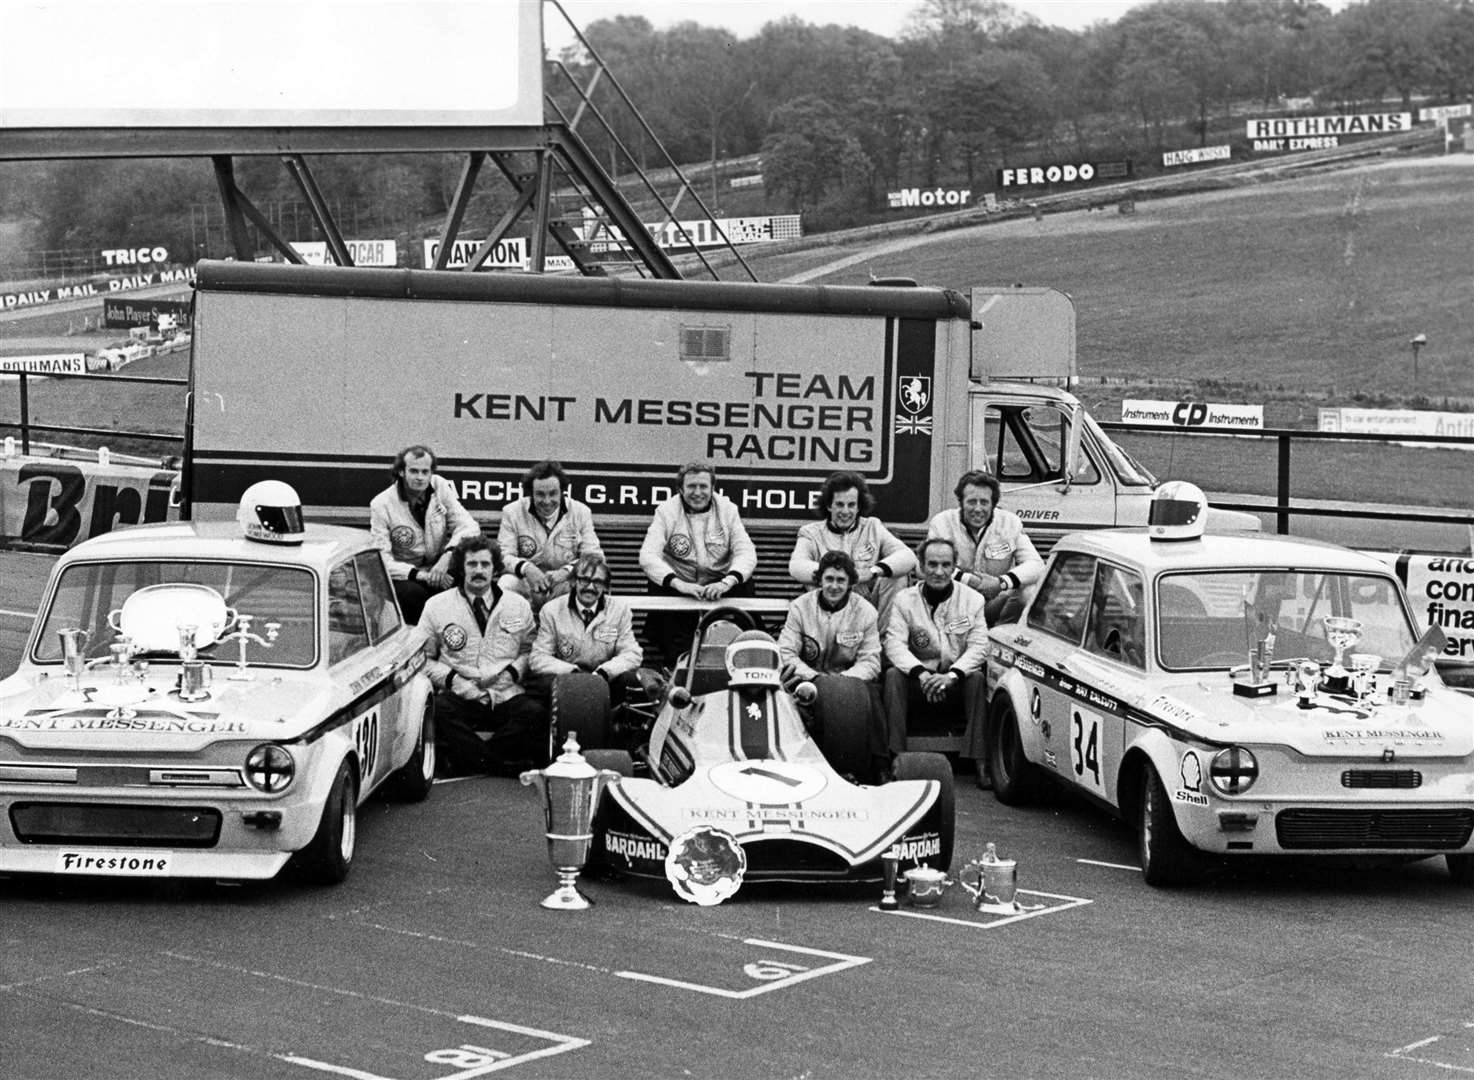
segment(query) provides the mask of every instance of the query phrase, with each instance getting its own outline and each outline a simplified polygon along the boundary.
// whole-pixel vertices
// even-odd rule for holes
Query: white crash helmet
[[[300,500],[294,489],[286,483],[275,480],[262,480],[248,487],[241,497],[237,519],[243,534],[249,539],[265,542],[289,544],[301,543],[304,537],[303,518]]]
[[[778,688],[781,684],[780,672],[781,658],[778,645],[771,635],[759,630],[748,630],[738,635],[726,648],[725,661],[731,687],[767,687]]]
[[[1150,505],[1148,519],[1148,533],[1153,540],[1187,540],[1198,539],[1204,534],[1208,512],[1208,503],[1204,493],[1197,485],[1184,481],[1168,481],[1158,488]]]

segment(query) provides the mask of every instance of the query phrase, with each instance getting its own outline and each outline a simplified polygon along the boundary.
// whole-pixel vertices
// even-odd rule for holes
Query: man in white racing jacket
[[[498,532],[498,545],[506,571],[498,585],[527,597],[536,612],[552,597],[568,593],[575,561],[584,554],[599,554],[601,549],[589,507],[568,495],[568,478],[559,461],[544,460],[530,467],[522,479],[525,496],[507,503],[502,511]]]
[[[450,572],[451,550],[458,541],[481,533],[478,524],[464,508],[451,483],[436,473],[436,455],[425,445],[412,445],[399,451],[392,464],[393,484],[373,498],[370,505],[370,530],[376,545],[385,555],[392,581],[406,622],[417,623],[426,600],[452,584]]]
[[[538,629],[528,662],[533,675],[548,681],[564,674],[583,672],[600,675],[610,686],[610,705],[619,706],[636,683],[635,674],[643,661],[643,651],[634,632],[631,608],[622,600],[609,594],[610,570],[601,552],[581,555],[575,563],[572,592],[546,603],[538,614]]]
[[[942,537],[952,542],[957,552],[956,580],[982,595],[987,604],[989,626],[1014,621],[1022,614],[1023,605],[1043,575],[1044,563],[1017,514],[998,506],[1002,490],[996,478],[980,469],[963,473],[953,490],[959,507],[936,514],[929,523],[928,537]]]

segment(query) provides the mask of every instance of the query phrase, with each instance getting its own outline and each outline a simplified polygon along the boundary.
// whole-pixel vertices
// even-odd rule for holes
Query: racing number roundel
[[[799,763],[765,759],[763,760],[725,762],[711,769],[708,779],[724,794],[747,803],[775,805],[799,803],[814,797],[827,786],[823,773],[812,767]]]

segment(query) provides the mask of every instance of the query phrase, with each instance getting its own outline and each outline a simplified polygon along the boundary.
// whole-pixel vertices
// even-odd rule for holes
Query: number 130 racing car
[[[590,764],[620,772],[625,779],[606,788],[595,824],[593,860],[607,871],[664,879],[671,848],[684,849],[693,830],[724,832],[740,846],[748,881],[847,882],[882,880],[882,855],[895,854],[901,870],[925,864],[946,871],[951,860],[955,829],[953,778],[946,757],[932,753],[907,753],[896,758],[893,782],[871,786],[854,783],[831,763],[868,760],[869,693],[856,680],[820,677],[814,709],[820,717],[822,747],[809,732],[795,698],[781,687],[779,647],[740,609],[724,606],[709,611],[699,622],[692,647],[662,696],[646,742],[635,750],[645,775],[635,776],[632,754],[598,747],[608,735],[607,696],[584,694],[580,684],[598,676],[563,676],[554,690],[559,739],[571,732],[581,740]]]

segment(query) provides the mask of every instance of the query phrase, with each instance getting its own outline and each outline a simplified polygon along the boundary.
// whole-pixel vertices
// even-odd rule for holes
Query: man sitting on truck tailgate
[[[939,513],[930,520],[928,536],[950,539],[957,551],[956,579],[985,598],[989,626],[1018,620],[1030,589],[1039,582],[1043,572],[1043,560],[1025,532],[1019,516],[998,506],[1002,489],[995,477],[984,471],[974,470],[963,473],[954,490],[959,506]]]
[[[537,612],[550,598],[569,592],[575,561],[584,555],[602,553],[589,507],[566,494],[567,477],[559,461],[545,460],[530,467],[523,478],[523,490],[529,494],[504,506],[498,532],[498,545],[506,571],[499,583],[501,587],[525,596]]]
[[[370,502],[370,528],[376,545],[384,552],[394,587],[406,622],[417,623],[428,598],[453,584],[449,572],[452,547],[463,538],[480,535],[479,526],[462,505],[452,485],[436,473],[436,457],[425,445],[412,445],[398,452],[391,467],[394,483]]]
[[[843,551],[852,558],[857,577],[853,589],[876,608],[881,627],[886,623],[895,592],[909,583],[909,576],[916,567],[916,555],[872,515],[875,502],[863,477],[853,471],[836,471],[825,480],[817,507],[823,520],[801,526],[789,564],[790,575],[806,587],[818,586],[822,555],[829,551]]]
[[[549,747],[549,717],[546,707],[524,691],[536,621],[528,601],[496,586],[501,560],[490,539],[478,533],[459,542],[453,550],[451,572],[458,588],[439,593],[426,602],[419,627],[428,660],[425,670],[436,690],[435,711],[437,770],[447,775],[493,772],[515,775],[521,768],[546,765]]]
[[[756,550],[733,502],[715,491],[715,468],[708,462],[697,462],[684,465],[677,473],[678,492],[658,507],[640,550],[640,565],[649,580],[649,592],[659,595],[685,595],[710,602],[728,596],[754,596],[752,576],[756,566]],[[680,612],[651,612],[646,621],[646,636],[661,652],[665,663],[672,667],[682,650],[689,646],[699,615]]]
[[[880,699],[879,686],[882,652],[876,609],[856,589],[858,575],[854,561],[845,551],[829,550],[820,555],[817,574],[818,587],[797,598],[789,606],[784,627],[778,637],[783,687],[796,696],[817,739],[824,746],[824,733],[817,723],[825,714],[824,699],[832,700],[841,693],[836,684],[859,684],[869,705],[868,716],[870,779],[889,766],[887,735]],[[799,695],[804,682],[813,684],[814,696],[806,701]]]
[[[918,714],[951,727],[963,728],[961,756],[975,758],[979,786],[988,787],[983,739],[986,693],[987,624],[982,595],[953,581],[957,549],[949,539],[932,537],[923,541],[918,550],[923,581],[900,592],[894,600],[884,640],[884,653],[891,666],[885,672],[883,690],[890,753],[897,754],[906,748],[907,734]]]

